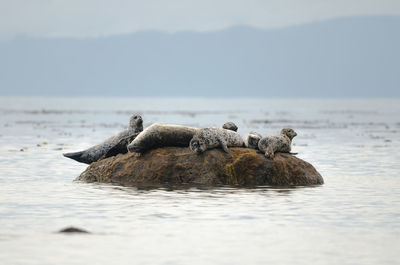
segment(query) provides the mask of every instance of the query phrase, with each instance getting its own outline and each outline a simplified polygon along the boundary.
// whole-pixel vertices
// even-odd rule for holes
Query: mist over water
[[[18,98],[2,97],[0,102],[0,259],[2,264],[197,264],[213,263],[220,264],[264,264],[272,262],[276,264],[395,264],[398,260],[398,246],[400,242],[400,151],[400,100],[396,99],[194,99],[178,99],[34,98]],[[136,111],[143,116],[145,128],[153,123],[170,123],[201,127],[220,126],[227,121],[234,121],[239,127],[238,132],[243,135],[253,130],[265,135],[277,133],[284,127],[293,127],[298,134],[293,143],[293,150],[298,156],[314,165],[324,178],[325,185],[309,187],[259,187],[249,188],[227,187],[189,187],[153,189],[149,190],[101,184],[90,184],[72,181],[88,166],[63,157],[62,153],[82,150],[100,142],[126,128],[130,115]],[[78,235],[62,235],[54,232],[71,225],[88,230],[92,234]]]

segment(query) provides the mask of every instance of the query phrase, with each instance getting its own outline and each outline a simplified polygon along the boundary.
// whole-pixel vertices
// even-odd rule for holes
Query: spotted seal
[[[232,122],[227,122],[223,124],[222,128],[224,129],[231,130],[237,132],[238,128],[236,124]]]
[[[236,132],[222,128],[210,127],[199,129],[190,141],[189,148],[194,152],[199,154],[204,152],[209,149],[220,147],[226,152],[229,153],[228,146],[234,146],[241,147],[245,145],[240,135]]]
[[[79,162],[90,164],[91,163],[114,154],[127,152],[127,145],[128,141],[137,136],[143,129],[143,121],[141,116],[135,114],[131,116],[128,128],[117,134],[109,138],[103,142],[99,144],[82,151],[69,153],[63,153],[64,156],[75,160]]]
[[[262,135],[256,132],[252,131],[243,137],[244,144],[247,148],[258,149],[258,144],[261,139],[262,139]]]
[[[279,152],[290,153],[291,149],[291,144],[292,140],[297,134],[293,129],[289,128],[286,128],[282,129],[279,135],[275,135],[267,136],[264,137],[259,141],[258,146],[259,150],[264,153],[266,157],[271,159],[274,158],[274,153]]]
[[[162,124],[156,123],[148,127],[142,132],[129,144],[127,148],[129,152],[142,153],[150,149],[166,146],[178,146],[187,147],[190,141],[193,137],[195,133],[199,130],[198,128],[179,125],[167,124]]]

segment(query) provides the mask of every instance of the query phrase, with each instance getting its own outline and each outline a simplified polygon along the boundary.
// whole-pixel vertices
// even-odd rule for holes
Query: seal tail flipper
[[[273,159],[274,157],[274,153],[273,149],[269,146],[268,146],[265,153],[265,157],[269,159]]]
[[[81,151],[80,151],[78,152],[64,153],[63,156],[64,156],[71,159],[76,160],[76,161],[85,163],[89,164],[91,163],[82,158],[82,154],[85,152]]]

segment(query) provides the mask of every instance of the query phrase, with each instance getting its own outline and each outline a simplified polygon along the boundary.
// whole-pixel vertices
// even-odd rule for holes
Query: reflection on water
[[[140,264],[202,264],[206,263],[229,264],[257,263],[304,264],[316,263],[331,264],[396,264],[400,233],[400,183],[399,179],[400,105],[398,100],[265,100],[153,99],[40,99],[0,98],[0,259],[2,264],[124,264],[134,262]],[[90,184],[72,181],[87,166],[62,157],[61,153],[80,150],[95,144],[125,128],[132,112],[141,112],[146,126],[154,122],[173,123],[197,126],[221,125],[228,120],[235,121],[242,135],[254,129],[264,135],[278,132],[283,127],[293,126],[299,134],[294,140],[293,150],[301,158],[311,162],[324,177],[326,185],[309,187],[259,187],[255,188],[174,186],[149,189],[144,187],[132,188],[101,184]],[[88,235],[67,235],[55,233],[68,226],[75,226],[90,231]]]

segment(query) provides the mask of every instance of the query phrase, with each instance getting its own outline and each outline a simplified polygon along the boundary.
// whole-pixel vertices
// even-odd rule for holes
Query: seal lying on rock
[[[102,156],[99,160],[103,159],[120,154],[124,154],[128,152],[127,146],[141,133],[139,132],[140,133],[135,133],[129,136],[123,138],[108,151]]]
[[[131,138],[131,136],[135,136],[143,130],[143,121],[141,115],[132,115],[129,124],[128,128],[123,131],[99,144],[89,148],[83,151],[62,154],[66,157],[76,160],[76,161],[89,164],[93,162],[97,161],[107,154],[110,150],[114,148],[114,152],[124,152],[124,147],[126,150],[126,145],[121,144],[120,141],[126,138]]]
[[[254,132],[252,131],[243,137],[244,144],[247,148],[258,149],[258,144],[261,139],[262,139],[262,135],[256,132]]]
[[[282,129],[279,135],[266,136],[261,139],[258,144],[258,147],[261,152],[265,153],[266,157],[271,159],[274,158],[274,154],[277,152],[288,153],[290,153],[291,149],[291,144],[292,140],[297,134],[293,129],[289,128],[286,128]]]
[[[223,124],[222,128],[224,129],[231,130],[237,132],[238,128],[235,123],[231,122],[225,122],[227,123]]]
[[[142,132],[129,144],[127,148],[129,152],[143,153],[148,150],[160,147],[169,146],[180,146],[187,147],[190,141],[199,129],[197,128],[179,125],[163,124],[153,124],[148,127]]]
[[[213,127],[201,128],[203,129],[198,130],[191,140],[189,146],[192,151],[199,154],[209,149],[220,147],[226,152],[229,153],[228,146],[233,146],[240,147],[244,146],[244,142],[239,134],[231,130]]]

